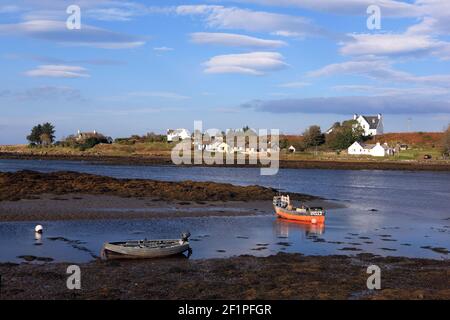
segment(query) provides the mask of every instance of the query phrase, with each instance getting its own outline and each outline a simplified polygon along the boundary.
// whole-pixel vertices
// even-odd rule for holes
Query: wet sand
[[[0,221],[37,221],[60,220],[103,219],[141,219],[164,218],[221,216],[246,216],[266,214],[273,214],[273,209],[271,201],[262,200],[244,201],[180,201],[172,200],[168,201],[151,197],[126,198],[106,195],[70,194],[59,195],[43,194],[32,198],[15,201],[0,201]],[[343,207],[340,203],[316,199],[304,203],[313,206],[322,206],[327,209]]]
[[[2,276],[2,287],[0,299],[446,299],[450,299],[450,268],[447,261],[387,257],[383,258],[367,254],[361,254],[353,257],[343,256],[306,256],[280,253],[274,256],[264,257],[243,256],[225,259],[191,260],[184,258],[132,261],[121,260],[103,261],[98,260],[87,264],[80,264],[82,289],[77,291],[67,290],[66,285],[68,263],[45,263],[40,265],[27,263],[17,264],[0,264],[0,272]],[[368,290],[366,284],[368,275],[366,271],[368,266],[373,264],[381,267],[381,290]]]
[[[109,177],[73,172],[40,173],[31,171],[22,171],[14,173],[0,173],[0,221],[16,221],[94,219],[135,218],[164,218],[269,214],[273,213],[271,202],[273,196],[278,192],[274,189],[257,186],[236,186],[229,184],[187,181],[179,182],[169,182],[152,180],[130,179],[117,179]],[[330,201],[326,201],[318,197],[301,194],[291,194],[292,198],[313,206],[322,206],[328,209],[332,208],[341,207],[341,205]]]

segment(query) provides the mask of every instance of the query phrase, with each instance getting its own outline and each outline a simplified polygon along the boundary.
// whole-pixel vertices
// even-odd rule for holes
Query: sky
[[[247,125],[256,129],[279,129],[282,133],[299,134],[310,125],[317,124],[325,131],[335,122],[351,118],[354,113],[369,115],[383,113],[385,132],[420,131],[442,131],[450,122],[450,0],[213,0],[195,1],[39,0],[0,0],[0,144],[25,143],[32,125],[49,121],[55,125],[57,140],[80,131],[98,131],[115,138],[150,132],[164,133],[168,128],[193,128],[195,119],[203,121],[203,128],[241,128]],[[80,29],[69,28],[75,21],[67,11],[70,5],[77,5],[81,11]],[[373,13],[379,12],[380,24],[377,29]]]

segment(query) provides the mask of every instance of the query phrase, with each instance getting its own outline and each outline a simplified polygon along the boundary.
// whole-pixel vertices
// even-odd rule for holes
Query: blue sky
[[[392,0],[335,0],[135,1],[86,0],[82,1],[61,1],[0,0],[0,109],[0,144],[23,143],[32,125],[49,120],[57,127],[57,139],[81,130],[96,130],[114,137],[124,136],[181,127],[192,129],[194,120],[202,120],[205,128],[239,128],[246,125],[256,128],[278,129],[285,133],[300,133],[310,124],[319,124],[325,131],[333,122],[350,118],[353,113],[372,114],[383,113],[387,132],[407,131],[409,122],[413,131],[441,131],[450,121],[450,2],[445,0],[396,1]],[[74,4],[81,8],[81,30],[70,30],[66,28],[67,7]],[[366,23],[368,5],[378,5],[381,13],[381,30],[369,30]]]

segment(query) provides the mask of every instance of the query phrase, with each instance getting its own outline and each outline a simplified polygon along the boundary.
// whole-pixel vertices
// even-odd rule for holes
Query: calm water
[[[64,221],[44,222],[45,233],[42,239],[35,241],[33,229],[36,222],[0,223],[0,261],[18,261],[17,256],[24,255],[51,257],[58,261],[88,261],[99,252],[104,241],[146,238],[177,238],[182,231],[189,230],[192,234],[193,258],[224,257],[241,254],[268,255],[280,251],[310,254],[350,254],[365,252],[386,255],[448,259],[448,255],[421,247],[437,247],[450,249],[450,173],[391,171],[310,170],[294,169],[283,169],[275,176],[260,176],[257,168],[186,168],[166,166],[162,167],[94,165],[89,163],[68,161],[40,161],[0,160],[0,171],[14,171],[26,169],[46,172],[68,170],[104,175],[121,178],[144,178],[175,181],[188,180],[226,182],[241,185],[255,184],[282,189],[286,191],[313,194],[344,203],[348,208],[330,210],[324,229],[287,222],[281,222],[273,217],[272,212],[256,217],[221,217],[144,220]],[[64,237],[64,240],[50,240],[49,237]]]

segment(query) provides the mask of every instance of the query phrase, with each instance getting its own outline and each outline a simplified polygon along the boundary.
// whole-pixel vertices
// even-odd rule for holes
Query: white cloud
[[[90,77],[85,68],[79,66],[57,65],[42,65],[35,68],[24,73],[30,77],[43,77],[64,78],[77,78]]]
[[[426,53],[427,54],[439,47],[439,43],[429,36],[423,35],[401,34],[353,34],[349,36],[354,39],[344,43],[340,50],[341,53],[345,55],[374,55],[378,56],[401,55],[417,55]]]
[[[287,82],[289,83],[285,83],[278,85],[278,87],[285,88],[302,88],[311,84],[307,82]]]
[[[157,52],[169,52],[175,50],[172,48],[163,46],[161,47],[154,47],[153,50]]]
[[[362,93],[375,96],[440,96],[450,96],[450,90],[447,88],[429,86],[425,87],[380,87],[369,85],[340,85],[332,87],[333,90],[346,92],[347,93]]]
[[[317,70],[309,72],[307,75],[311,77],[318,77],[338,75],[341,76],[345,74],[354,75],[360,75],[381,81],[388,81],[402,83],[409,83],[444,87],[450,88],[450,74],[439,74],[424,76],[417,76],[407,72],[396,70],[392,67],[390,63],[385,60],[362,60],[360,61],[347,61],[347,62],[331,64]]]
[[[282,14],[260,11],[254,11],[247,9],[243,9],[235,7],[228,7],[208,5],[186,5],[175,8],[178,15],[197,15],[203,17],[207,26],[211,28],[224,29],[236,29],[245,30],[251,32],[266,32],[271,33],[280,32],[297,34],[296,36],[322,35],[326,33],[325,30],[314,25],[311,20],[300,16]]]
[[[203,64],[206,66],[205,73],[236,73],[252,75],[262,75],[269,71],[279,70],[287,66],[282,55],[276,52],[250,52],[252,53],[220,55],[215,56]]]
[[[190,99],[190,97],[189,96],[181,95],[177,93],[172,92],[160,91],[142,91],[138,92],[133,92],[129,93],[129,96],[138,97],[149,97],[166,99],[177,100],[183,100]]]
[[[238,34],[226,33],[219,33],[199,32],[190,34],[191,41],[198,44],[208,44],[221,45],[235,47],[251,47],[258,48],[256,47],[275,48],[285,46],[288,44],[284,41],[276,40],[270,40],[247,36]]]
[[[239,2],[261,4],[275,6],[289,6],[303,8],[315,11],[319,11],[334,14],[343,14],[358,15],[362,16],[366,15],[367,8],[371,5],[376,5],[380,7],[382,14],[386,16],[405,17],[412,17],[420,15],[422,10],[418,5],[407,3],[403,1],[387,0],[236,0]]]
[[[146,43],[140,38],[120,33],[114,32],[84,24],[80,30],[68,30],[65,22],[52,20],[33,20],[14,24],[0,24],[0,36],[22,35],[38,39],[50,41],[54,41],[60,44],[78,46],[85,46],[108,49],[115,49],[132,48],[141,46]]]

